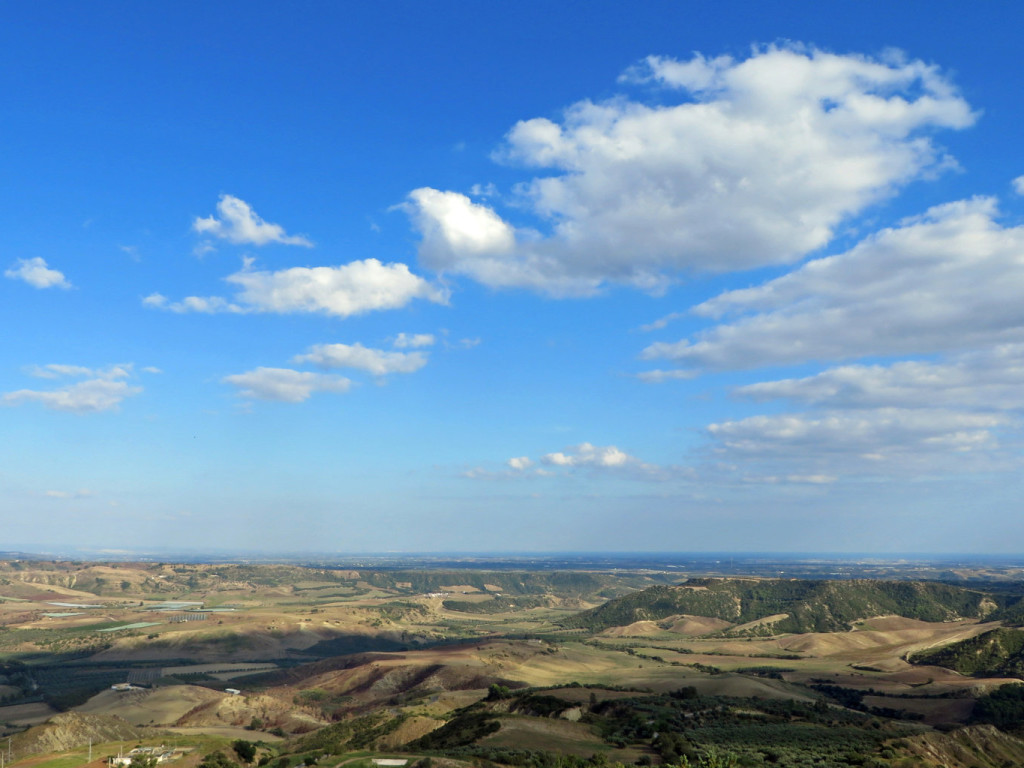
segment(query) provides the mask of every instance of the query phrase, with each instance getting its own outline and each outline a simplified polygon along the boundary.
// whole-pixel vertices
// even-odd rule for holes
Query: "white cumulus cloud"
[[[695,56],[688,62],[650,56],[622,80],[660,86],[670,103],[646,104],[623,97],[600,103],[584,101],[569,107],[559,122],[540,117],[518,122],[508,134],[498,159],[539,169],[543,173],[519,187],[520,208],[533,216],[534,225],[515,226],[489,207],[456,192],[425,188],[413,191],[405,207],[422,236],[419,254],[425,266],[467,275],[487,285],[528,287],[556,294],[589,294],[610,280],[654,290],[680,274],[695,271],[718,272],[793,262],[830,242],[841,224],[910,181],[952,164],[930,136],[936,128],[961,129],[973,124],[976,116],[944,75],[932,66],[893,55],[883,59],[838,55],[796,46],[760,48],[743,60]]]
[[[373,310],[396,309],[417,298],[443,303],[446,299],[444,292],[411,272],[405,264],[397,263],[385,264],[375,259],[366,259],[335,267],[293,268],[274,272],[243,270],[228,277],[227,281],[241,287],[238,301],[264,312],[322,312],[343,317]]]
[[[410,272],[407,265],[400,263],[386,264],[371,258],[337,266],[297,267],[274,271],[254,270],[248,262],[243,269],[227,277],[226,281],[237,287],[237,294],[233,298],[189,296],[175,303],[157,292],[142,299],[145,306],[182,313],[288,313],[307,312],[346,317],[372,311],[401,308],[416,298],[444,304],[447,300],[447,291]]]
[[[521,478],[552,478],[582,470],[643,481],[662,481],[673,478],[692,478],[692,469],[676,466],[661,466],[644,462],[613,445],[599,446],[585,442],[557,452],[548,453],[535,460],[527,456],[512,457],[505,462],[506,470],[499,474],[485,473],[490,477]]]
[[[297,356],[292,361],[296,363],[310,363],[326,369],[345,368],[353,368],[366,371],[377,376],[384,376],[394,373],[413,373],[427,364],[427,355],[422,352],[396,352],[369,348],[357,343],[351,345],[337,343],[315,345],[305,354]]]
[[[465,274],[486,285],[528,287],[553,293],[585,294],[594,292],[598,284],[591,278],[566,274],[556,257],[539,251],[519,248],[522,239],[538,241],[537,233],[517,231],[489,207],[472,201],[461,193],[422,187],[411,192],[407,203],[401,206],[411,217],[421,236],[419,251],[420,264],[435,271]]]
[[[316,392],[345,393],[351,388],[351,381],[341,376],[298,371],[290,369],[260,367],[248,372],[226,376],[223,381],[238,388],[240,396],[244,398],[295,403],[307,400]]]
[[[193,230],[199,234],[212,236],[224,239],[236,244],[248,244],[260,246],[269,243],[274,243],[312,247],[313,243],[303,236],[292,236],[287,234],[281,225],[266,222],[257,215],[248,203],[234,196],[225,194],[221,196],[217,204],[217,215],[203,218],[197,217],[193,223]],[[204,253],[208,250],[204,245]]]
[[[507,462],[507,466],[513,470],[520,471],[528,469],[533,465],[533,461],[528,457],[524,456],[522,457],[516,457],[510,458]]]
[[[544,463],[557,466],[592,466],[608,468],[613,467],[621,467],[632,462],[638,462],[638,460],[614,446],[595,446],[589,443],[582,443],[568,450],[568,453],[557,452],[544,455],[541,460]]]
[[[20,259],[4,273],[7,278],[21,280],[34,287],[40,289],[55,287],[67,289],[71,288],[71,284],[62,272],[49,267],[44,259],[39,257]]]

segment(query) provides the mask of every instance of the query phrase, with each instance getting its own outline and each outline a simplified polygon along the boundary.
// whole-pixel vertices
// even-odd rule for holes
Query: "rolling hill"
[[[988,593],[940,583],[860,580],[710,579],[689,579],[678,586],[657,586],[616,599],[563,620],[562,626],[598,631],[642,621],[659,621],[685,614],[725,620],[737,624],[744,624],[771,617],[786,616],[767,624],[749,626],[742,631],[747,634],[766,634],[843,631],[849,629],[855,621],[881,615],[894,615],[927,621],[944,621],[962,618],[981,618],[999,609],[999,604]]]
[[[915,654],[907,660],[915,664],[941,666],[968,676],[995,676],[1024,678],[1024,630],[1020,630],[1000,627],[980,635],[937,649]]]

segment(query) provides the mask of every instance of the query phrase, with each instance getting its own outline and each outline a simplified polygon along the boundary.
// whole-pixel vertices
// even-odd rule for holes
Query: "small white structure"
[[[378,766],[387,767],[400,768],[408,764],[408,759],[397,759],[375,758],[371,760],[373,764]]]
[[[224,688],[225,692],[232,695],[240,695],[241,693],[242,692],[238,689],[234,688]]]
[[[133,749],[126,755],[120,754],[109,757],[107,762],[108,768],[116,768],[130,766],[133,756],[147,756],[155,758],[157,763],[167,762],[180,756],[173,749],[169,749],[164,745],[156,747],[137,747]]]

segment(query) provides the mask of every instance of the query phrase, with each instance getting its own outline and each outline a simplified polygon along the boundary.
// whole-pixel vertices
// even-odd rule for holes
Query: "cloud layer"
[[[650,344],[642,353],[645,359],[666,359],[690,367],[719,370],[858,358],[873,355],[891,356],[965,350],[1024,339],[1024,227],[1003,228],[995,221],[996,203],[990,198],[978,198],[934,207],[924,215],[871,236],[844,254],[813,260],[793,272],[753,288],[729,291],[693,308],[695,314],[715,319],[731,318],[688,340]]]
[[[716,323],[688,339],[650,344],[641,357],[671,360],[682,368],[647,372],[647,380],[693,376],[702,372],[817,364],[825,367],[812,375],[756,382],[735,388],[734,396],[758,402],[782,401],[792,412],[721,421],[706,428],[712,455],[742,471],[773,477],[818,475],[839,478],[943,475],[1002,470],[1019,467],[1020,414],[1024,407],[1024,293],[1024,227],[1001,226],[995,199],[977,198],[942,205],[868,237],[845,253],[813,260],[783,276],[749,288],[725,292],[693,308],[691,313]]]
[[[742,463],[745,472],[761,472],[773,476],[782,473],[850,478],[888,476],[909,479],[919,476],[1005,469],[1012,465],[1000,454],[997,430],[1012,423],[1005,415],[932,408],[914,409],[879,408],[854,412],[838,410],[813,413],[760,416],[712,424],[707,429],[719,460]]]
[[[960,354],[942,362],[902,361],[887,365],[853,365],[831,368],[810,377],[763,382],[739,387],[733,392],[738,396],[760,401],[783,399],[807,405],[827,405],[849,409],[888,407],[910,408],[955,406],[997,411],[1024,409],[1024,343],[1000,345],[994,348]]]

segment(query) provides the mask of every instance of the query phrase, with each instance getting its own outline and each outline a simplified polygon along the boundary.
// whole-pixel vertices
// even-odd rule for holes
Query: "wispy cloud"
[[[299,371],[291,369],[260,367],[248,372],[226,376],[223,381],[238,388],[240,397],[250,399],[296,403],[305,401],[317,392],[345,393],[352,387],[352,381],[340,376]]]
[[[428,359],[426,354],[419,351],[406,353],[368,348],[358,343],[350,345],[337,343],[315,345],[305,354],[296,356],[292,361],[296,363],[309,363],[325,369],[348,368],[363,370],[377,376],[384,376],[395,373],[412,373],[424,367]]]
[[[76,491],[52,490],[48,490],[43,493],[44,497],[63,500],[75,500],[92,497],[94,494],[90,489],[80,489]]]
[[[969,408],[979,410],[1024,410],[1024,343],[1014,343],[955,355],[943,361],[900,361],[885,365],[852,365],[829,368],[809,377],[761,382],[734,389],[734,395],[758,401],[784,399],[807,405],[849,409],[947,407]]]
[[[431,334],[413,334],[399,333],[392,344],[397,348],[419,348],[431,346],[435,344],[435,336]]]
[[[665,328],[668,324],[678,319],[686,317],[688,313],[678,312],[673,312],[648,324],[640,326],[640,330],[644,332],[649,332]]]
[[[133,375],[133,366],[129,364],[117,365],[102,369],[96,369],[72,365],[51,364],[30,369],[31,375],[45,379],[76,378],[80,380],[52,390],[41,390],[23,389],[3,394],[0,402],[9,405],[35,402],[50,410],[78,413],[92,413],[115,410],[125,399],[143,392],[142,387],[130,385],[127,380]]]
[[[636,377],[642,381],[650,383],[659,383],[671,380],[682,380],[694,378],[697,374],[693,371],[678,369],[671,369],[667,370],[657,369],[639,372]]]
[[[165,310],[180,314],[190,313],[209,314],[231,313],[238,314],[248,313],[252,309],[233,303],[222,297],[212,296],[206,297],[190,296],[176,302],[172,302],[165,296],[159,293],[153,293],[143,298],[142,303],[146,307]]]

